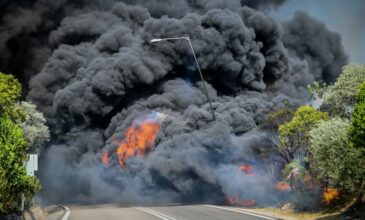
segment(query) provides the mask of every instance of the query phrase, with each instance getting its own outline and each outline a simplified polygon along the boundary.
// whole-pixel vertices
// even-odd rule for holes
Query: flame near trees
[[[326,188],[323,193],[323,198],[326,204],[330,204],[333,200],[338,198],[339,196],[339,191],[337,189],[333,188]]]
[[[104,152],[101,159],[104,165],[108,165],[109,164],[110,158],[108,152]]]
[[[253,166],[248,164],[243,164],[245,165],[240,165],[239,168],[239,170],[243,172],[244,174],[248,176],[252,176],[254,175],[253,170]]]
[[[248,207],[252,207],[256,205],[256,201],[251,199],[241,199],[237,197],[229,197],[227,200],[227,204],[233,206],[239,206]]]
[[[256,205],[256,201],[252,199],[242,199],[238,196],[231,196],[227,198],[227,205],[233,206],[252,207]],[[254,168],[252,165],[248,164],[243,164],[238,167],[238,170],[242,172],[245,176],[247,176],[251,177],[255,175],[254,171],[253,173]]]
[[[122,168],[125,168],[127,159],[131,157],[140,157],[144,156],[149,149],[154,145],[156,137],[159,131],[162,117],[162,113],[157,113],[153,112],[152,117],[150,115],[146,119],[140,120],[141,119],[135,120],[131,127],[129,127],[125,133],[124,138],[120,142],[115,152],[118,158],[119,163]],[[102,156],[101,160],[105,165],[109,164],[110,156],[108,152],[105,152]]]
[[[275,185],[275,189],[279,191],[290,191],[291,189],[291,187],[289,183],[285,182],[279,182]]]

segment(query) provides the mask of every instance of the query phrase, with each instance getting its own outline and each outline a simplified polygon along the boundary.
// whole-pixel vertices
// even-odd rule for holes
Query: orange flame
[[[284,182],[279,182],[275,185],[275,189],[281,191],[290,191],[291,189],[290,185],[288,183]]]
[[[337,189],[333,188],[326,188],[324,192],[323,193],[323,198],[326,203],[329,204],[335,199],[339,197],[339,191]]]
[[[122,168],[126,167],[126,163],[127,159],[133,156],[137,156],[139,157],[144,156],[146,152],[154,143],[157,135],[160,128],[160,124],[161,123],[149,120],[141,123],[137,125],[132,125],[125,133],[125,137],[120,143],[116,151],[117,156],[118,155],[119,159],[119,163]]]
[[[252,207],[256,205],[256,201],[251,199],[245,199],[243,200],[237,197],[229,197],[227,200],[227,204],[230,205],[237,206]]]
[[[253,170],[253,166],[248,164],[243,164],[245,165],[240,165],[239,168],[240,171],[244,172],[244,174],[248,176],[252,176],[254,175]]]
[[[101,159],[104,165],[108,165],[109,164],[110,158],[108,152],[104,152]]]
[[[160,125],[167,116],[163,113],[153,111],[150,114],[145,116],[136,118],[133,123],[127,130],[124,134],[124,139],[119,142],[119,144],[114,153],[116,154],[119,160],[119,163],[122,168],[126,167],[126,162],[128,158],[136,156],[141,157],[145,155],[151,146],[152,147],[154,144],[155,140],[160,128]],[[107,151],[102,154],[101,160],[104,165],[108,165],[110,161],[110,151]],[[112,135],[111,140],[111,144],[114,145],[116,144],[116,137]]]

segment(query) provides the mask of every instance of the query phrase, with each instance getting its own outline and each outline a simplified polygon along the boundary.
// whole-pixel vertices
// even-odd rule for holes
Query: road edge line
[[[144,208],[144,209],[157,214],[162,216],[170,220],[176,220],[176,219],[163,213],[157,211],[152,209],[146,208]]]
[[[204,205],[204,206],[218,209],[222,209],[225,210],[239,213],[257,217],[265,219],[273,220],[277,220],[279,219],[263,215],[253,213],[237,209],[234,208],[222,207],[211,205]]]
[[[60,220],[68,220],[69,217],[71,212],[69,208],[66,206],[62,205],[59,207],[62,207],[64,209],[65,213]]]
[[[152,210],[144,208],[136,207],[133,208],[138,210],[149,214],[164,220],[177,220],[173,218],[168,216]]]

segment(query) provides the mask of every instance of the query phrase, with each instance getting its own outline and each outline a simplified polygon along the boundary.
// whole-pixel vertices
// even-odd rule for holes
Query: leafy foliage
[[[322,112],[316,111],[307,106],[303,106],[298,109],[291,120],[279,126],[280,149],[281,155],[287,163],[283,171],[285,175],[296,167],[309,174],[304,176],[314,177],[312,183],[321,186],[321,183],[328,183],[333,187],[339,188],[344,195],[360,195],[359,198],[365,195],[365,94],[365,65],[358,65],[352,64],[345,67],[342,74],[333,85],[327,85],[324,83],[315,82],[312,86],[308,86],[308,90],[313,98],[322,100],[321,110],[326,112],[332,117],[330,120],[328,115]],[[273,119],[281,119],[277,113]],[[304,177],[298,175],[299,180]]]
[[[350,117],[352,112],[352,107],[355,105],[360,84],[365,81],[365,65],[359,65],[351,64],[344,67],[343,72],[334,84],[334,85],[329,86],[325,92],[323,92],[323,97],[324,101],[322,107],[324,110],[329,112],[332,116]]]
[[[271,125],[277,128],[284,123],[290,121],[293,116],[294,112],[295,111],[289,108],[283,108],[273,113],[268,116],[268,120]]]
[[[0,72],[0,113],[7,107],[12,105],[18,98],[21,94],[21,86],[19,82],[11,75],[7,75],[3,73]]]
[[[365,150],[365,82],[363,82],[360,87],[360,89],[358,97],[358,101],[356,105],[355,106],[354,112],[352,116],[352,125],[350,131],[351,142],[353,143],[354,147],[358,148],[359,149]]]
[[[49,140],[50,136],[49,130],[47,126],[45,125],[46,121],[42,113],[37,111],[36,107],[34,104],[26,102],[21,102],[21,106],[26,114],[25,120],[20,124],[24,133],[24,137],[26,142],[27,142],[27,151],[33,153],[38,152],[39,148],[47,141]]]
[[[285,159],[288,163],[292,161],[295,157],[303,157],[307,156],[307,149],[309,138],[309,131],[321,120],[327,120],[328,116],[326,112],[321,112],[309,106],[300,106],[296,111],[293,117],[290,121],[279,126],[279,135],[281,143],[279,148],[283,155]]]
[[[13,76],[0,73],[0,217],[4,214],[17,212],[23,194],[28,201],[37,192],[40,190],[40,184],[37,178],[26,174],[26,170],[24,166],[24,162],[27,158],[26,150],[27,146],[36,146],[49,137],[48,129],[45,128],[43,115],[37,114],[34,106],[25,104],[19,104],[18,100],[21,94],[21,85]],[[23,139],[25,135],[26,140]]]
[[[283,176],[286,177],[291,173],[293,169],[298,169],[298,176],[296,176],[300,179],[304,179],[304,176],[307,171],[303,165],[302,161],[298,160],[293,160],[293,161],[287,164],[282,171]]]
[[[359,198],[365,198],[365,80],[361,85],[359,91],[357,102],[356,106],[355,104],[354,112],[352,116],[352,124],[350,130],[350,140],[353,147],[358,150],[361,151],[362,159],[362,169],[363,167],[362,174],[361,184],[359,187]]]
[[[27,176],[23,162],[26,156],[25,152],[26,144],[24,140],[22,130],[19,125],[15,124],[9,119],[1,117],[0,120],[0,183],[0,214],[8,212],[14,212],[17,210],[18,204],[22,194],[29,197],[39,190],[40,186],[39,181],[35,177]]]
[[[21,94],[21,86],[19,82],[11,75],[7,75],[0,72],[0,115],[11,119],[15,122],[19,122],[25,119],[25,113],[22,108],[18,105],[16,105],[16,101],[17,101]]]
[[[322,98],[324,93],[328,90],[328,85],[324,82],[325,83],[314,82],[313,85],[309,85],[307,86],[307,90],[308,90],[310,94],[313,99],[320,98]]]
[[[268,137],[268,139],[272,144],[274,146],[272,153],[277,155],[282,159],[281,162],[289,163],[290,162],[287,158],[287,156],[284,151],[282,151],[279,147],[281,143],[278,130],[279,126],[291,120],[295,111],[291,106],[285,106],[287,107],[278,110],[268,115],[264,124],[263,127],[267,133]]]
[[[316,127],[311,130],[309,134],[310,138],[310,145],[309,149],[312,155],[311,166],[317,170],[319,178],[328,180],[330,184],[339,188],[343,191],[351,193],[355,191],[359,185],[363,170],[361,159],[361,152],[350,144],[348,135],[348,131],[351,124],[349,120],[336,117],[326,121],[320,121]]]

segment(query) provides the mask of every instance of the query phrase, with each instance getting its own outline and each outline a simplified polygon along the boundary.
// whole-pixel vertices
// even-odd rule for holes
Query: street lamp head
[[[150,42],[152,43],[161,41],[163,39],[152,39]]]
[[[186,40],[190,41],[189,37],[173,37],[171,38],[156,38],[151,40],[150,43],[152,43],[168,40]]]

